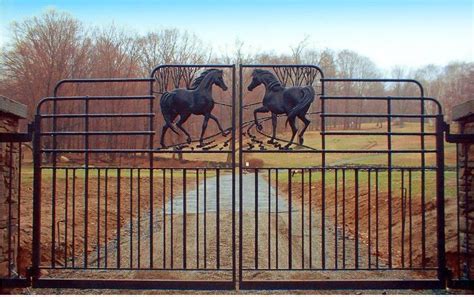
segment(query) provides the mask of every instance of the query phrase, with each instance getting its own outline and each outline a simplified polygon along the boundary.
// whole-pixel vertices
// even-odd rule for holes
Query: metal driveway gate
[[[32,278],[34,287],[202,289],[239,289],[444,288],[445,276],[444,239],[443,121],[441,108],[436,100],[424,97],[422,86],[414,80],[325,78],[321,69],[312,65],[240,65],[237,82],[235,65],[167,65],[154,68],[149,78],[125,79],[71,79],[58,82],[53,96],[39,102],[34,125],[34,213]],[[409,97],[386,93],[399,85],[412,85],[419,89],[419,96]],[[240,90],[238,103],[235,90]]]
[[[53,97],[43,99],[38,106],[35,121],[34,237],[33,274],[34,287],[204,289],[233,289],[235,282],[235,167],[234,120],[235,116],[234,65],[167,65],[154,68],[147,79],[72,79],[58,82]],[[167,134],[177,129],[194,131],[198,118],[201,129],[201,118],[193,114],[203,114],[211,119],[218,119],[208,113],[209,109],[226,117],[219,119],[225,130],[221,133],[207,132],[202,142],[180,138],[178,142],[166,148]],[[161,130],[165,136],[155,140],[155,130]],[[213,97],[217,98],[214,109],[208,107]],[[168,121],[156,120],[160,112]],[[193,125],[180,126],[189,118]],[[218,86],[221,90],[212,92],[212,86]],[[184,157],[195,162],[179,161]],[[177,116],[180,122],[171,125]]]
[[[240,122],[239,126],[240,194],[240,228],[239,273],[240,289],[272,289],[413,288],[417,287],[434,288],[444,287],[445,276],[444,235],[444,173],[443,120],[441,107],[436,100],[424,97],[422,85],[413,80],[379,79],[340,79],[326,78],[319,67],[311,65],[240,65]],[[410,97],[386,93],[389,85],[397,87],[404,84],[413,85],[419,96]]]

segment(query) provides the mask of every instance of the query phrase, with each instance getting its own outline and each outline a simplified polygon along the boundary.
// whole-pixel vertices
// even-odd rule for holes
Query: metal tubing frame
[[[33,194],[34,198],[33,233],[33,250],[31,274],[34,287],[95,288],[126,288],[159,289],[234,289],[238,282],[240,289],[342,289],[357,288],[361,289],[442,288],[446,279],[444,244],[444,224],[444,193],[441,188],[444,183],[444,154],[443,133],[444,129],[441,106],[436,99],[424,97],[422,85],[414,80],[372,79],[343,79],[325,78],[321,69],[313,65],[239,65],[239,135],[237,152],[236,124],[236,65],[160,65],[152,70],[149,78],[130,79],[126,78],[102,79],[72,79],[59,81],[54,90],[54,96],[42,99],[37,106],[37,112],[34,123],[33,153],[34,157],[34,177]],[[436,136],[436,150],[426,150],[423,145],[422,150],[387,150],[367,151],[371,153],[421,153],[423,157],[422,172],[432,169],[436,170],[437,194],[437,220],[438,280],[391,280],[283,281],[262,281],[244,280],[242,263],[243,217],[242,179],[243,173],[243,156],[247,153],[288,153],[288,151],[256,151],[243,149],[242,131],[243,127],[243,86],[242,69],[247,68],[265,67],[269,68],[292,67],[312,67],[321,73],[321,113],[321,127],[322,151],[307,150],[297,151],[293,153],[312,153],[321,154],[322,166],[309,168],[321,171],[323,184],[322,193],[324,209],[325,185],[325,171],[333,169],[337,170],[341,167],[326,166],[326,153],[364,153],[364,151],[330,150],[325,149],[326,135],[369,135],[358,132],[325,132],[325,117],[377,117],[390,119],[397,117],[420,118],[422,122],[426,118],[437,118],[437,133],[425,133],[423,128],[420,133],[397,133],[391,132],[375,134],[380,136],[403,135],[421,136],[423,144],[425,136]],[[153,171],[157,169],[153,163],[153,153],[160,153],[153,149],[154,121],[153,102],[155,98],[153,87],[155,73],[166,67],[215,67],[232,69],[232,137],[231,150],[221,151],[174,151],[182,153],[232,153],[232,229],[232,244],[233,248],[232,261],[232,281],[179,281],[157,280],[94,280],[64,279],[44,279],[39,276],[41,265],[40,256],[41,204],[41,170],[48,167],[41,164],[41,154],[47,152],[53,153],[53,169],[60,169],[56,164],[56,152],[90,153],[101,152],[113,153],[136,152],[149,153],[150,181],[153,185]],[[149,136],[149,148],[140,150],[88,149],[84,150],[78,149],[61,150],[56,148],[56,135],[115,135],[112,131],[93,131],[74,133],[61,133],[56,131],[56,118],[66,118],[121,117],[142,117],[149,118],[149,131],[122,131],[135,135]],[[348,97],[326,96],[324,92],[326,82],[350,82],[392,82],[415,83],[420,89],[421,97]],[[422,105],[422,114],[409,114],[405,115],[389,114],[348,114],[326,113],[325,100],[344,100],[420,100]],[[66,100],[75,101],[82,100],[88,101],[105,100],[149,100],[149,113],[105,114],[60,114],[57,110],[57,102]],[[57,97],[59,87],[65,84],[84,83],[109,83],[111,82],[134,82],[149,83],[149,94],[141,96],[79,96]],[[239,231],[238,270],[237,272],[236,229],[236,169],[237,165],[239,177]],[[432,168],[426,167],[424,161],[424,153],[437,153],[437,166]],[[424,105],[427,101],[435,103],[438,108],[438,115],[429,115],[424,113]],[[53,131],[41,132],[41,118],[53,118]],[[40,142],[43,136],[53,137],[53,149],[43,149]],[[50,114],[41,114],[41,106],[48,101],[53,101],[54,112]],[[408,168],[392,167],[390,163],[387,168],[357,167],[356,170],[403,170]],[[325,240],[323,236],[322,252],[324,269]],[[153,197],[153,187],[150,185],[150,197]],[[173,151],[163,151],[163,153],[173,153]],[[285,168],[270,168],[276,170]],[[149,268],[153,268],[152,262]]]

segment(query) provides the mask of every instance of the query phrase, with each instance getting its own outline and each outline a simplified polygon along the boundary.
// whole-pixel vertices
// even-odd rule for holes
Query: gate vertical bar
[[[334,262],[334,267],[337,271],[338,267],[338,254],[339,256],[338,249],[338,170],[337,167],[334,171],[334,231],[335,229],[334,236],[334,253],[335,257]]]
[[[321,188],[321,234],[321,251],[322,269],[326,269],[325,252],[326,248],[325,235],[325,200],[326,190],[325,192],[326,184],[326,137],[325,132],[326,128],[325,119],[325,102],[324,97],[321,100],[321,146],[321,163],[322,161],[321,180],[322,185]],[[324,96],[324,81],[324,77],[321,70],[321,96]]]
[[[129,221],[130,219],[129,226],[129,263],[130,269],[133,268],[133,254],[134,256],[133,249],[133,168],[130,168],[129,172],[130,176],[129,185],[130,190],[129,201]],[[98,185],[99,189],[100,187],[100,182]],[[99,181],[100,179],[100,174],[99,176]],[[139,224],[139,220],[138,223],[136,224]]]
[[[150,248],[149,252],[150,262],[150,268],[153,268],[153,207],[153,187],[154,183],[153,172],[154,163],[153,156],[154,133],[150,133],[149,138],[149,148],[148,146],[149,152],[149,186],[150,208],[149,214],[150,218],[149,234],[150,238]],[[154,131],[154,98],[149,100],[149,112],[151,116],[149,118],[149,131]],[[153,78],[154,76],[154,72],[153,70],[150,76],[150,80],[149,93],[150,96],[154,96],[154,91],[153,86],[154,82]]]
[[[39,269],[41,258],[41,194],[41,179],[42,175],[41,170],[41,140],[40,136],[41,132],[41,118],[39,114],[36,114],[34,122],[33,153],[34,172],[33,181],[33,226],[32,249],[32,262],[31,275],[34,282],[39,276]]]
[[[388,169],[387,175],[388,175],[388,217],[388,267],[392,269],[392,140],[391,136],[392,130],[391,119],[392,121],[391,115],[392,111],[391,110],[391,98],[387,96],[387,112],[388,116],[387,121],[387,147],[388,157],[387,161]]]
[[[313,256],[313,250],[312,252],[313,247],[312,242],[313,242],[312,225],[312,219],[313,221],[312,212],[312,169],[308,169],[309,175],[308,179],[309,181],[309,194],[308,192],[309,200],[309,229],[308,227],[309,233],[309,269],[313,269],[313,260],[312,262]]]
[[[221,234],[220,225],[220,220],[221,222],[220,213],[220,169],[216,169],[216,265],[217,269],[220,269],[221,256],[220,245],[221,247],[220,232]],[[185,199],[183,202],[185,203]]]
[[[121,170],[119,167],[117,170],[117,175],[116,196],[116,249],[116,268],[120,269],[121,265],[121,218]]]
[[[436,118],[436,148],[437,152],[436,165],[436,183],[437,195],[436,199],[437,209],[437,246],[438,254],[437,252],[438,268],[438,278],[444,286],[446,280],[446,269],[445,246],[445,215],[444,211],[445,209],[444,188],[445,184],[444,175],[445,164],[444,163],[444,142],[443,131],[444,123],[442,114],[438,114]]]
[[[359,173],[358,169],[355,169],[354,175],[355,183],[355,202],[354,206],[355,212],[355,229],[354,242],[355,248],[354,252],[355,252],[354,258],[355,264],[355,269],[359,269]]]
[[[372,268],[371,267],[371,247],[372,243],[371,241],[372,237],[371,233],[371,171],[369,168],[367,172],[368,191],[368,195],[367,199],[368,203],[367,202],[368,221],[367,225],[368,233],[368,249],[367,253],[368,263],[368,269]]]
[[[255,194],[254,192],[255,203],[254,232],[255,232],[254,237],[255,235],[254,242],[254,257],[255,269],[259,270],[258,269],[258,234],[259,230],[258,225],[259,224],[258,215],[259,208],[258,207],[258,169],[254,169],[254,188]]]
[[[197,169],[195,170],[196,178],[196,268],[199,269],[199,238],[200,240],[199,233],[199,169]]]
[[[243,186],[243,182],[242,178],[243,172],[242,168],[243,162],[242,157],[242,146],[243,142],[242,133],[242,126],[243,118],[242,114],[243,104],[243,90],[242,85],[243,81],[242,76],[243,78],[242,64],[239,64],[239,287],[242,282],[243,272],[243,266],[242,268],[243,258],[243,192],[242,194]]]
[[[287,172],[288,176],[288,267],[291,271],[292,267],[292,259],[293,261],[292,254],[292,242],[293,244],[292,231],[293,228],[292,223],[292,170],[290,169],[289,168]]]
[[[51,246],[51,266],[55,269],[56,261],[56,188],[57,174],[56,170],[57,162],[57,134],[56,136],[57,128],[57,116],[53,117],[52,130],[53,130],[52,141],[53,150],[52,155],[52,181],[51,200],[52,204],[51,219],[51,235],[52,239]],[[57,100],[53,100],[53,113],[55,116],[58,112]],[[57,95],[57,90],[55,87],[53,94],[55,98]],[[87,242],[87,239],[84,240]],[[59,241],[59,235],[58,238]]]
[[[301,222],[302,220],[301,229],[301,247],[302,245],[301,253],[302,269],[304,269],[305,255],[305,251],[304,246],[305,248],[304,239],[305,235],[304,228],[304,202],[304,168],[302,168],[301,171]]]
[[[204,168],[203,177],[204,182],[203,183],[204,199],[203,206],[204,212],[203,225],[204,231],[203,229],[204,236],[203,245],[205,246],[203,247],[204,253],[204,269],[208,268],[207,267],[207,170],[208,169]]]
[[[162,209],[163,223],[162,222],[163,230],[162,247],[163,253],[163,269],[167,268],[166,267],[166,243],[167,239],[166,234],[166,202],[166,169],[163,169],[162,173],[163,193],[163,202],[162,206],[163,210]],[[141,225],[139,222],[138,226],[138,231],[139,237],[137,238],[140,238],[140,225]],[[140,183],[140,170],[138,170],[138,176],[139,176],[138,180]],[[138,194],[138,200],[140,203],[140,194]],[[140,240],[138,240],[138,247],[140,247]],[[139,219],[138,221],[140,222],[140,212],[139,215]],[[140,250],[140,248],[138,248],[138,253]],[[140,257],[138,257],[138,262],[140,259]],[[139,206],[138,209],[140,210]],[[138,188],[139,190],[139,185]]]
[[[421,113],[422,117],[420,119],[420,124],[421,134],[420,138],[421,144],[421,192],[422,225],[421,227],[422,235],[422,267],[425,268],[426,264],[426,238],[425,240],[426,234],[426,220],[425,213],[426,209],[425,200],[426,200],[425,193],[425,168],[426,164],[425,155],[425,140],[424,136],[425,130],[425,118],[423,117],[425,114],[425,107],[424,90],[420,83],[419,85],[420,90],[420,94],[421,98],[420,103]]]
[[[108,237],[108,229],[107,225],[108,221],[108,172],[109,168],[106,168],[105,171],[104,192],[104,268],[107,268],[108,262],[108,253],[106,252],[108,249],[108,243],[107,245]],[[74,177],[73,181],[74,179],[75,181],[75,168],[73,171]],[[73,200],[74,198],[74,193],[73,195]],[[74,249],[74,245],[72,248]],[[73,204],[74,206],[74,201]],[[74,211],[73,214],[74,216]],[[74,218],[73,221],[74,223]]]
[[[182,253],[183,259],[182,259],[184,271],[187,267],[187,196],[186,198],[187,192],[186,186],[187,180],[187,173],[186,169],[183,169],[182,174],[183,191],[182,193],[183,197],[182,201],[183,205],[182,207],[183,215],[182,237]]]
[[[89,192],[89,133],[88,135],[89,129],[89,116],[88,118],[89,110],[89,101],[87,95],[85,98],[85,108],[84,112],[85,112],[84,122],[85,128],[84,127],[85,133],[84,137],[85,149],[85,157],[84,180],[84,208],[85,212],[84,219],[84,267],[87,268],[88,264],[88,208],[89,196],[88,198]],[[54,172],[56,171],[56,168],[53,168]]]
[[[279,214],[278,193],[278,169],[275,169],[275,230],[276,230],[278,230],[279,226]],[[275,266],[277,270],[279,267],[279,249],[278,232],[276,231],[275,234]]]
[[[236,110],[235,81],[235,77],[236,73],[235,64],[233,64],[232,67],[232,125],[231,123],[232,131],[232,141],[231,143],[232,147],[231,152],[232,150],[232,278],[235,289],[236,287],[236,249],[236,219],[235,215],[236,211],[235,202],[236,194],[235,196],[236,187],[235,189],[236,173],[236,155],[235,146],[236,138],[235,140],[236,128],[235,130],[236,121],[235,108]]]
[[[268,248],[268,269],[271,269],[271,169],[268,169],[268,173],[267,171],[268,177],[268,181],[269,179],[268,186],[268,219],[267,217],[268,223],[268,232],[267,230],[268,236],[268,240],[267,244]]]

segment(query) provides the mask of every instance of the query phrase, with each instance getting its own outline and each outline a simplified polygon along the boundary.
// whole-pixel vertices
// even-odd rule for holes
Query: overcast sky
[[[454,60],[473,61],[474,37],[473,0],[394,0],[379,1],[324,0],[196,0],[192,1],[166,0],[79,0],[75,1],[57,0],[0,0],[0,44],[4,44],[8,39],[8,27],[11,22],[37,15],[50,8],[68,12],[88,24],[101,26],[113,23],[139,33],[144,33],[150,30],[173,27],[187,30],[193,32],[212,46],[217,54],[232,50],[236,39],[243,41],[247,51],[272,51],[276,53],[288,53],[291,47],[308,36],[309,40],[308,44],[316,48],[351,49],[369,57],[380,67],[387,69],[395,65],[416,67],[427,64],[442,65]]]

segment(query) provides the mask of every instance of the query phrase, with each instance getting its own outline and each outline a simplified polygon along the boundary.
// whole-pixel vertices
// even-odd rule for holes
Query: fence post
[[[27,114],[27,110],[26,106],[10,99],[0,96],[0,133],[2,133],[0,141],[0,278],[6,279],[18,277],[18,261],[17,263],[19,234],[18,221],[19,200],[18,198],[19,180],[18,167],[20,163],[20,143],[16,142],[14,138],[7,137],[18,132],[20,119],[25,119]]]
[[[467,135],[474,135],[474,99],[453,107],[452,120],[458,123],[458,134],[462,139],[458,145],[457,167],[458,169],[459,217],[459,234],[461,259],[460,268],[461,266],[460,278],[466,280],[472,280],[474,275],[474,265],[473,261],[474,251],[474,182],[473,178],[474,164],[474,138]]]

